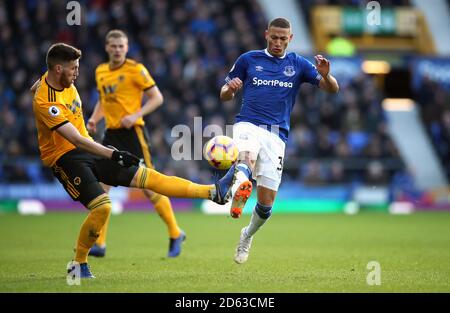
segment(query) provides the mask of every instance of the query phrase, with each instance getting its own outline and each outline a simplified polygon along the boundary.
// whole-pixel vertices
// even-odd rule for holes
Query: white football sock
[[[247,235],[247,237],[251,237],[252,236],[259,230],[261,226],[267,222],[268,218],[266,219],[261,218],[256,212],[256,210],[253,210],[250,222],[248,226],[246,228],[245,232]]]

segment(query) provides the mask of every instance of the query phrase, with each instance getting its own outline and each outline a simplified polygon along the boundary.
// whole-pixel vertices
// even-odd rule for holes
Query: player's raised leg
[[[220,204],[224,204],[229,201],[231,194],[231,188],[232,184],[235,179],[234,165],[227,174],[214,184],[206,185],[198,184],[188,180],[175,176],[167,176],[153,169],[142,167],[138,168],[129,186],[137,188],[150,190],[169,197],[192,198],[197,198],[208,199]]]

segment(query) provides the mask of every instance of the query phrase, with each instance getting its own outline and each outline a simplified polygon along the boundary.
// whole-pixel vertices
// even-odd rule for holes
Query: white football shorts
[[[238,148],[239,152],[251,152],[257,156],[255,168],[252,175],[256,181],[258,186],[262,186],[272,190],[277,191],[280,184],[282,175],[285,150],[285,144],[277,134],[248,122],[238,122],[233,127],[233,139]]]

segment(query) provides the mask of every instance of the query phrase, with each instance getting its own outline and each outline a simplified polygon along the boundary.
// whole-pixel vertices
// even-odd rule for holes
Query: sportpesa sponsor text
[[[260,86],[262,85],[265,86],[281,87],[288,88],[293,88],[293,83],[291,82],[285,82],[278,80],[270,80],[258,79],[257,77],[253,77],[253,85]]]

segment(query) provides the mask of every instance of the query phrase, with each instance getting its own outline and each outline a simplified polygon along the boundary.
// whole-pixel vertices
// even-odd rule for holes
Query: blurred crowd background
[[[171,145],[177,138],[172,137],[171,130],[175,125],[184,124],[193,128],[194,117],[202,116],[203,126],[214,123],[223,127],[233,124],[241,99],[221,104],[218,96],[225,77],[238,56],[245,51],[266,48],[264,34],[268,21],[257,0],[197,0],[113,1],[103,0],[81,1],[83,13],[81,26],[68,26],[66,21],[67,9],[58,1],[0,1],[0,183],[34,183],[55,181],[50,171],[41,166],[29,88],[45,71],[45,53],[52,43],[61,41],[74,45],[82,50],[81,69],[76,85],[82,99],[85,119],[89,117],[98,98],[93,74],[97,65],[108,60],[104,48],[104,36],[111,28],[123,29],[129,37],[129,57],[143,63],[149,70],[164,95],[164,105],[146,118],[146,125],[150,133],[153,159],[157,169],[169,174],[175,174],[202,182],[211,182],[211,173],[205,161],[174,161],[171,156]],[[407,172],[395,145],[389,136],[381,102],[385,96],[374,76],[362,73],[346,84],[342,84],[338,95],[328,95],[309,85],[303,84],[293,111],[290,136],[286,154],[285,179],[310,184],[350,183],[387,184],[403,177]],[[421,106],[422,118],[450,178],[450,93],[429,80],[414,95]],[[359,1],[308,0],[300,2],[308,20],[310,6],[317,4],[358,5]],[[390,5],[409,5],[409,1],[385,1]],[[305,56],[312,62],[314,56]],[[293,38],[301,42],[302,38]]]

